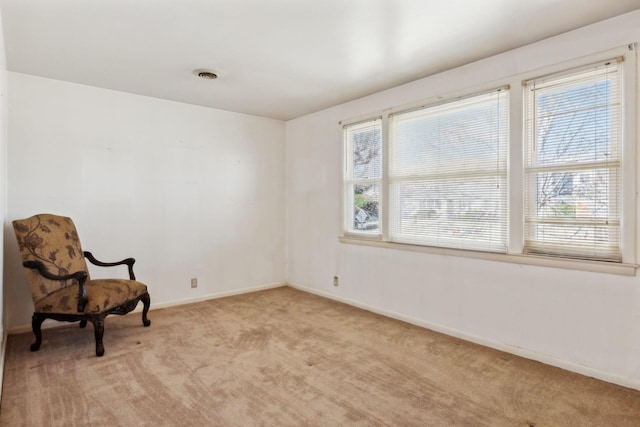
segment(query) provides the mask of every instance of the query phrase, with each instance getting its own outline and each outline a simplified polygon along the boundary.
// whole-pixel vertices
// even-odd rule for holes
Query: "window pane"
[[[379,178],[381,175],[381,130],[379,126],[369,126],[360,130],[356,130],[351,133],[353,151],[352,155],[353,163],[353,179]]]
[[[568,85],[540,91],[536,95],[536,111],[537,119],[536,126],[537,164],[544,165],[567,163],[608,161],[611,157],[612,109],[619,106],[610,104],[611,94],[611,82],[608,77],[594,82],[583,82],[577,85]]]
[[[562,172],[541,173],[537,175],[537,188],[536,213],[538,218],[585,218],[593,220],[606,220],[617,212],[612,212],[611,198],[610,183],[617,181],[617,177],[610,176],[618,170],[602,169]]]
[[[507,150],[501,143],[500,136],[501,129],[506,131],[508,124],[505,120],[507,104],[506,99],[500,106],[496,101],[498,96],[495,100],[484,98],[480,100],[468,100],[454,108],[445,105],[401,115],[394,119],[394,136],[397,142],[393,168],[394,175],[430,174],[461,170],[492,170],[505,167],[501,158],[497,165],[500,150]]]
[[[397,209],[399,213],[399,223],[395,233],[396,240],[408,242],[420,242],[435,246],[469,248],[492,246],[503,250],[506,230],[502,219],[505,209],[503,192],[494,177],[471,180],[458,179],[452,180],[397,183],[393,192],[399,195]]]
[[[391,119],[390,168],[390,235],[392,240],[436,246],[497,251],[506,251],[507,205],[507,191],[508,91],[502,90],[395,115]]]
[[[378,185],[353,185],[353,208],[353,229],[358,231],[379,232],[379,211],[380,189]]]

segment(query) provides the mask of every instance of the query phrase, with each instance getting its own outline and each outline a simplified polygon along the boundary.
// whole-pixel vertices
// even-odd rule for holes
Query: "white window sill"
[[[628,276],[635,276],[638,265],[634,264],[579,260],[531,255],[496,253],[425,246],[381,241],[377,237],[361,236],[340,236],[338,240],[342,243],[409,251],[452,256],[520,264],[595,272]]]

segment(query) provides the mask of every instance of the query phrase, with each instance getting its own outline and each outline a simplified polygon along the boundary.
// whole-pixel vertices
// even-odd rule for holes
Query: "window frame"
[[[386,163],[383,150],[383,143],[384,139],[383,134],[382,118],[379,114],[370,118],[342,123],[343,133],[343,147],[344,151],[343,174],[343,230],[345,235],[350,235],[368,239],[378,239],[382,237],[381,230],[383,229],[381,222],[384,216],[383,188],[380,188],[380,199],[378,202],[378,217],[379,224],[377,232],[370,232],[366,230],[356,230],[350,225],[354,223],[354,212],[353,193],[352,188],[357,185],[377,185],[381,187],[384,180],[384,172],[382,169]],[[376,124],[380,129],[380,153],[381,169],[379,177],[370,177],[357,179],[353,178],[353,148],[352,141],[349,140],[349,130],[354,127],[356,131],[360,127],[365,128],[369,126],[376,127]]]
[[[347,233],[343,225],[339,238],[342,243],[442,255],[528,265],[634,276],[637,268],[636,239],[637,219],[636,215],[637,139],[638,104],[637,83],[638,78],[636,44],[629,44],[578,58],[523,72],[478,85],[393,107],[354,119],[342,121],[340,125],[381,117],[383,141],[382,186],[380,214],[380,234],[374,237]],[[524,82],[547,75],[562,73],[618,56],[624,56],[622,87],[620,91],[622,100],[621,199],[621,233],[620,242],[621,262],[614,262],[565,258],[554,256],[524,253],[524,211],[525,167]],[[507,253],[498,253],[467,249],[454,249],[442,247],[393,242],[389,239],[388,208],[388,156],[389,136],[388,123],[390,114],[466,96],[506,85],[512,86],[509,92],[509,151],[507,163],[508,188]],[[520,85],[523,90],[513,90]]]
[[[479,243],[472,240],[452,236],[430,235],[422,237],[415,235],[401,233],[401,214],[387,205],[390,240],[394,242],[502,253],[507,253],[508,195],[508,187],[509,115],[509,95],[510,87],[506,85],[445,100],[440,102],[389,114],[388,130],[390,134],[386,144],[390,152],[387,158],[387,164],[390,170],[385,180],[389,187],[388,192],[389,200],[398,200],[398,205],[402,204],[401,187],[403,183],[444,184],[454,181],[477,184],[481,180],[499,180],[501,184],[498,199],[504,205],[498,210],[502,217],[501,230],[497,233],[491,233],[490,238]],[[464,156],[457,157],[448,162],[439,163],[447,171],[428,172],[424,170],[411,171],[392,167],[395,158],[400,163],[400,143],[394,139],[401,137],[393,131],[398,127],[409,122],[417,123],[426,120],[443,117],[448,120],[451,113],[462,114],[467,110],[481,107],[500,108],[503,101],[502,110],[497,110],[496,115],[498,127],[494,129],[494,122],[482,130],[495,130],[496,143],[498,147],[494,159],[498,164],[489,168],[478,165],[467,167],[468,158]],[[452,223],[459,225],[463,222],[459,218]],[[503,239],[494,241],[495,234]],[[442,242],[442,245],[433,244],[429,242]],[[460,210],[455,210],[455,214],[460,214]],[[499,125],[505,126],[502,130]]]
[[[591,259],[612,262],[621,262],[621,233],[620,218],[622,214],[622,191],[623,185],[621,172],[623,129],[622,119],[623,111],[623,57],[617,57],[533,79],[523,82],[524,97],[523,104],[524,111],[523,120],[525,134],[524,141],[525,163],[524,169],[525,191],[525,210],[524,251],[525,255],[536,254],[548,256],[587,260]],[[610,64],[615,64],[611,68],[615,74],[616,91],[614,100],[619,104],[619,109],[608,110],[611,121],[611,128],[608,135],[614,154],[611,160],[595,160],[582,158],[578,161],[558,160],[549,165],[538,161],[539,152],[536,148],[539,136],[535,133],[539,123],[537,113],[538,97],[548,93],[553,93],[555,87],[567,91],[585,84],[585,77],[594,82],[609,73]],[[557,221],[555,226],[561,229],[582,224],[591,225],[596,223],[571,217],[555,220],[538,214],[535,207],[538,195],[536,179],[545,174],[570,174],[593,173],[597,170],[606,171],[607,179],[607,202],[608,209],[606,225],[612,219],[617,225],[615,239],[606,239],[609,244],[617,244],[614,250],[608,252],[605,245],[600,251],[589,253],[588,249],[600,246],[592,239],[588,245],[565,243],[536,237],[535,225],[552,224]],[[587,111],[593,110],[594,104],[589,104]],[[527,227],[527,217],[532,224]],[[607,98],[608,106],[611,98]],[[571,110],[572,115],[577,110]]]

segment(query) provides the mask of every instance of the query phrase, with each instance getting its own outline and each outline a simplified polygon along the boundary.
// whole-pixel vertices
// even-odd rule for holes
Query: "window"
[[[365,120],[355,120],[343,126],[345,154],[344,183],[344,235],[340,240],[352,243],[520,263],[626,274],[635,274],[636,175],[636,71],[635,44],[596,55],[587,60],[574,60],[571,67],[551,66],[537,76],[529,72],[505,79],[500,88],[456,95],[443,100],[441,96],[418,107],[391,108]],[[523,90],[516,92],[509,89],[516,85]]]
[[[345,227],[346,231],[374,235],[379,235],[380,231],[379,219],[382,169],[382,146],[381,119],[376,119],[350,125],[344,126],[346,156],[345,169],[345,203],[346,211],[344,216],[346,221]]]
[[[525,82],[525,127],[526,131],[525,198],[525,253],[613,261],[621,261],[620,245],[621,157],[622,122],[620,93],[621,79],[621,61],[614,60],[571,72]]]
[[[442,104],[394,114],[390,118],[389,183],[390,205],[390,240],[434,246],[506,252],[507,206],[508,90],[502,89],[496,91]]]

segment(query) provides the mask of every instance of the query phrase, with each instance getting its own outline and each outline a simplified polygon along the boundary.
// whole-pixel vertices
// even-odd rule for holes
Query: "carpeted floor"
[[[105,330],[105,356],[95,358],[92,328],[78,329],[77,324],[43,331],[44,339],[40,352],[29,353],[32,334],[9,336],[0,417],[1,426],[316,426],[640,426],[640,391],[624,388],[462,341],[287,287],[258,292],[150,312],[151,326],[143,329],[139,314],[107,318]]]

